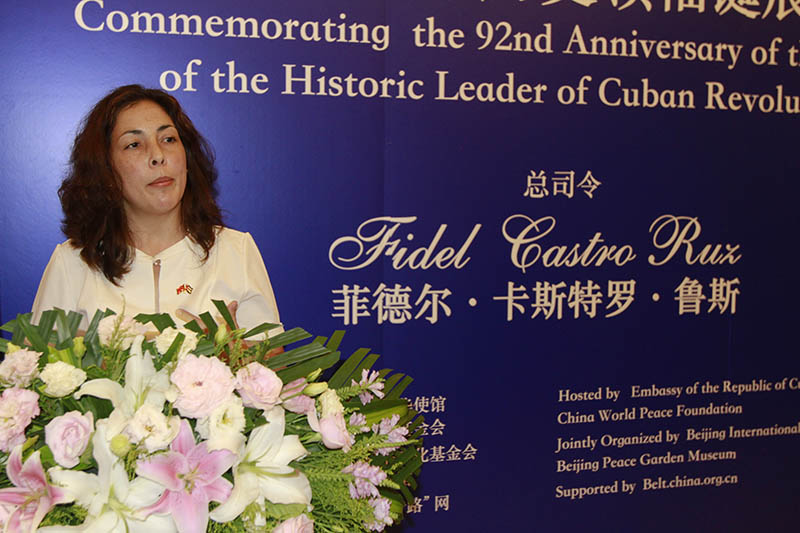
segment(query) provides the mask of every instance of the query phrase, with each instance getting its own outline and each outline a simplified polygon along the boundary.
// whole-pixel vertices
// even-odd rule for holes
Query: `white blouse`
[[[125,275],[118,286],[111,283],[101,272],[89,268],[80,256],[80,252],[67,242],[57,245],[43,274],[33,306],[33,321],[37,324],[43,311],[56,307],[79,312],[84,316],[80,329],[85,329],[96,310],[108,308],[131,317],[141,313],[170,313],[178,324],[184,323],[174,313],[180,308],[197,316],[207,311],[213,316],[219,315],[211,299],[239,302],[236,316],[239,326],[248,329],[265,322],[280,323],[276,301],[263,260],[251,235],[227,228],[220,228],[207,260],[202,262],[203,249],[187,237],[156,255],[150,256],[137,249],[129,273]],[[272,335],[284,330],[277,328],[268,332]]]

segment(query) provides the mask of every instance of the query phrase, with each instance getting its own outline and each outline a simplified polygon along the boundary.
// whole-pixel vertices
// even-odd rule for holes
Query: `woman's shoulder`
[[[67,240],[59,244],[57,244],[52,254],[51,262],[57,262],[61,263],[68,268],[78,268],[85,265],[85,263],[80,256],[81,249],[74,246],[70,240]]]
[[[240,231],[226,227],[218,227],[217,232],[215,247],[222,251],[227,251],[234,250],[240,253],[243,253],[254,242],[252,237],[249,233]]]

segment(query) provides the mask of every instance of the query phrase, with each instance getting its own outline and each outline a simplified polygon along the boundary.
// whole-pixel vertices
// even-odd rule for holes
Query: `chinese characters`
[[[602,183],[594,177],[591,170],[587,171],[582,179],[576,183],[575,170],[558,170],[553,172],[548,176],[544,170],[531,170],[527,177],[526,185],[522,196],[534,199],[541,199],[550,196],[554,197],[563,196],[570,198],[574,197],[576,188],[590,199],[594,198],[594,193]]]
[[[752,20],[759,18],[764,19],[773,14],[780,22],[791,15],[800,15],[800,0],[716,0],[707,4],[705,0],[656,0],[655,6],[653,0],[609,0],[610,5],[619,12],[637,5],[646,12],[661,11],[665,13],[676,12],[694,12],[699,13],[712,12],[720,16],[730,13]],[[568,0],[572,2],[582,7],[588,8],[600,3],[596,0]],[[568,3],[567,0],[545,0],[541,5],[546,6],[561,3]]]
[[[397,283],[390,287],[381,282],[374,292],[367,286],[345,284],[339,289],[330,291],[336,296],[333,300],[333,318],[341,318],[344,325],[355,325],[363,318],[372,317],[380,324],[402,324],[414,319],[423,319],[434,325],[442,318],[451,316],[452,310],[445,300],[453,293],[448,289],[435,289],[426,282],[415,299],[412,295],[412,289],[408,286],[403,286]]]
[[[506,321],[512,321],[517,314],[525,314],[527,306],[532,309],[530,319],[536,318],[561,320],[567,311],[575,320],[581,317],[596,318],[599,311],[605,313],[600,316],[611,318],[624,312],[634,302],[636,282],[632,280],[609,281],[604,295],[600,285],[591,280],[585,282],[575,281],[568,286],[565,282],[552,283],[547,281],[536,281],[534,285],[528,289],[511,281],[507,282],[507,290],[505,295],[492,297],[496,301],[506,301]],[[604,297],[609,301],[603,306]]]

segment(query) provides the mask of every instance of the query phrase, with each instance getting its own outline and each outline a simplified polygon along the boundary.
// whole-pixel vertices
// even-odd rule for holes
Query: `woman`
[[[279,323],[277,305],[263,261],[251,235],[223,227],[221,214],[215,200],[217,175],[211,149],[173,97],[162,91],[131,84],[114,90],[92,108],[75,140],[70,161],[70,170],[58,191],[64,214],[62,229],[68,240],[57,246],[45,270],[32,309],[37,323],[43,311],[55,307],[83,313],[82,330],[95,310],[109,308],[127,315],[166,312],[185,320],[207,311],[217,314],[211,299],[234,303],[239,326],[249,328],[264,322]]]

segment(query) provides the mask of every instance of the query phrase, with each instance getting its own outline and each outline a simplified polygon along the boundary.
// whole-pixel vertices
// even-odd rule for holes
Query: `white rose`
[[[63,397],[75,391],[86,379],[86,373],[82,370],[62,361],[47,364],[39,376],[46,385],[44,393],[53,397]]]
[[[185,328],[180,328],[176,329],[169,326],[154,339],[157,350],[162,354],[166,353],[179,333],[183,334],[184,338],[176,358],[179,359],[189,353],[196,348],[198,341],[197,335],[192,331]]]
[[[133,417],[128,423],[124,433],[135,443],[143,443],[149,453],[167,448],[177,435],[180,428],[180,418],[176,416],[167,418],[159,408],[149,403],[145,403],[137,409]]]
[[[6,354],[5,358],[0,365],[0,382],[9,385],[23,387],[27,387],[38,374],[38,364],[40,353],[25,349],[19,349]]]

